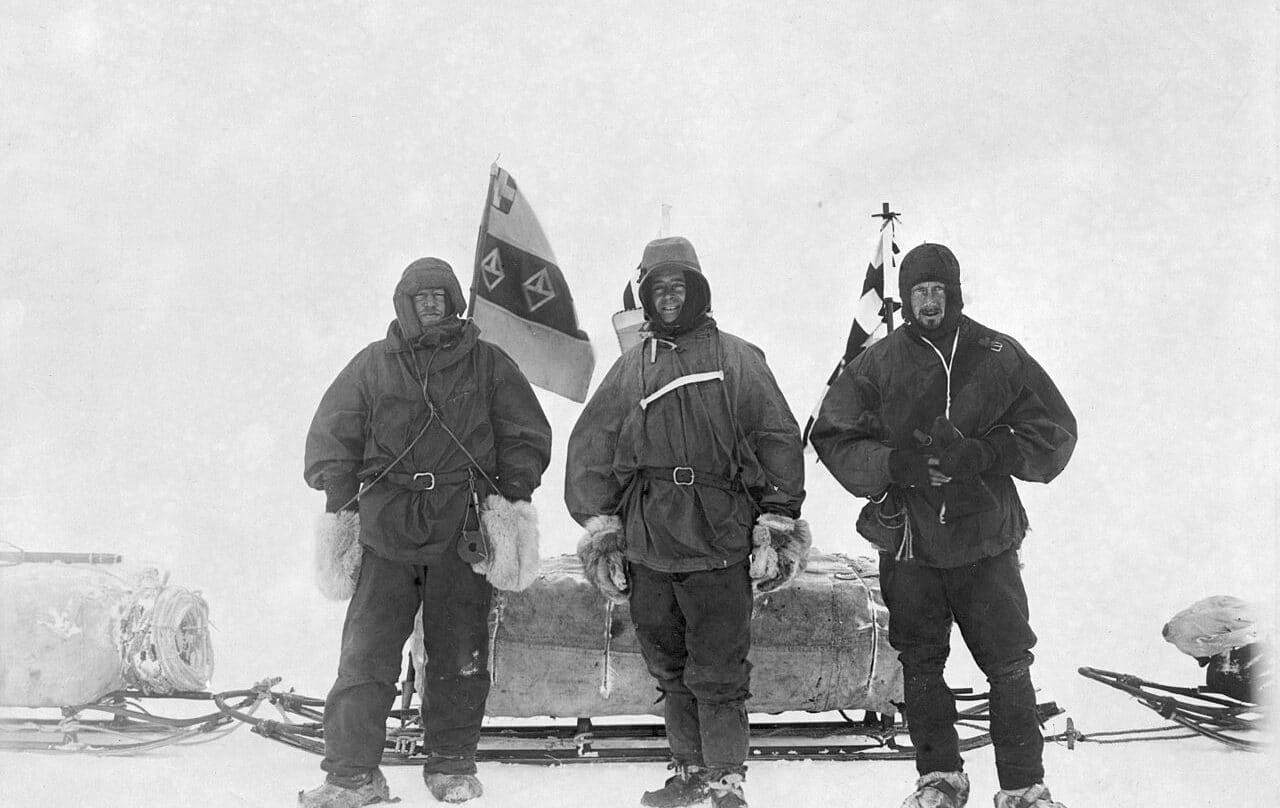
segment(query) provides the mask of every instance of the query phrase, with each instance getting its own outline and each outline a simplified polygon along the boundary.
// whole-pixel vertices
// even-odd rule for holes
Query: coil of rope
[[[175,587],[166,587],[157,574],[146,576],[130,609],[121,622],[121,646],[127,682],[146,692],[160,694],[199,691],[205,687],[212,672],[213,654],[209,631],[208,606],[199,593]]]

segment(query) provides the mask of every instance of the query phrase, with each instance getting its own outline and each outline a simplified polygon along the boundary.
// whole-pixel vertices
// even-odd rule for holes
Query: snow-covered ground
[[[697,245],[721,326],[761,346],[798,418],[804,419],[843,346],[883,200],[902,213],[898,243],[944,242],[960,257],[968,315],[1016,337],[1052,375],[1080,421],[1080,444],[1068,470],[1049,486],[1021,486],[1033,528],[1024,550],[1042,698],[1062,705],[1084,733],[1158,724],[1155,714],[1075,672],[1086,665],[1195,685],[1203,672],[1159,636],[1169,616],[1209,594],[1236,594],[1275,616],[1277,531],[1276,120],[1277,12],[1273,3],[1004,3],[653,2],[630,14],[600,3],[209,3],[103,0],[88,4],[0,3],[0,541],[33,551],[110,551],[169,570],[172,584],[203,592],[214,624],[214,690],[240,689],[271,675],[303,693],[323,696],[333,678],[343,607],[321,600],[310,580],[311,525],[323,499],[301,483],[302,438],[322,391],[353,353],[385,332],[394,281],[414,257],[442,255],[467,284],[489,165],[499,154],[542,222],[597,352],[597,381],[617,354],[608,316],[668,204],[672,230]],[[0,806],[286,805],[320,778],[316,759],[242,731],[209,744],[122,758],[0,753]],[[1048,748],[1049,785],[1068,806],[1271,806],[1277,803],[1276,760],[1200,740]],[[908,762],[755,764],[747,783],[752,805],[895,806],[913,781]],[[628,804],[665,775],[661,765],[484,766],[485,806]],[[546,555],[571,552],[577,532],[562,503],[564,443],[581,405],[540,394],[556,433],[553,462],[537,495]],[[814,463],[805,510],[822,550],[869,553],[853,530],[856,503]],[[968,755],[977,806],[996,788],[990,748]],[[392,788],[410,804],[428,800],[414,769],[389,770]],[[957,642],[952,685],[982,686]]]
[[[191,808],[277,808],[296,804],[296,791],[316,785],[322,776],[314,757],[242,731],[205,745],[162,749],[134,757],[91,758],[75,754],[0,754],[0,797],[5,805],[25,808],[179,806]],[[1269,755],[1231,751],[1207,738],[1107,746],[1082,742],[1073,751],[1060,744],[1046,747],[1047,780],[1056,798],[1073,808],[1151,805],[1173,808],[1268,808],[1278,803],[1276,759]],[[660,784],[668,773],[660,763],[607,763],[543,767],[482,763],[479,771],[487,793],[473,804],[478,808],[613,806],[637,805],[640,792]],[[867,806],[896,807],[911,788],[915,770],[909,761],[837,762],[781,761],[751,764],[746,791],[752,806],[828,807]],[[1071,711],[1086,729],[1150,725],[1152,713],[1100,691],[1096,700]],[[987,805],[997,786],[991,747],[965,754],[972,785],[972,806]],[[392,793],[408,805],[436,804],[424,788],[417,766],[385,768]]]

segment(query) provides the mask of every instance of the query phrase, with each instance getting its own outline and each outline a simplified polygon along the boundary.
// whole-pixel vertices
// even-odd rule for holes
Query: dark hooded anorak
[[[870,499],[859,520],[859,531],[883,552],[895,553],[902,538],[876,522],[875,513],[883,515],[904,509],[911,523],[914,560],[935,567],[960,567],[1020,546],[1029,524],[1012,477],[1031,482],[1048,483],[1064,469],[1077,443],[1076,420],[1051,378],[1017,341],[961,315],[955,333],[956,344],[946,339],[935,349],[913,324],[901,327],[866,349],[845,368],[825,397],[810,436],[821,461],[850,493]],[[948,376],[951,399],[949,419],[964,437],[987,438],[997,443],[1004,467],[980,476],[995,500],[994,507],[948,519],[943,507],[946,486],[904,487],[890,484],[889,455],[894,449],[928,449],[927,440],[936,418],[947,414]],[[952,362],[949,375],[939,351]]]
[[[355,476],[365,485],[358,503],[361,543],[387,560],[425,564],[454,549],[467,518],[474,529],[475,514],[467,514],[472,491],[465,479],[473,460],[496,484],[498,493],[510,500],[529,500],[550,460],[551,429],[533,390],[513,360],[498,347],[481,339],[478,326],[455,317],[423,329],[414,312],[412,295],[427,288],[445,288],[455,313],[466,305],[454,273],[445,262],[428,259],[410,264],[393,294],[397,318],[389,326],[386,337],[367,346],[350,361],[325,392],[307,435],[304,476],[310,486],[321,490]],[[395,480],[426,471],[446,480],[431,490],[414,490]],[[489,491],[485,477],[476,471],[480,499]],[[394,474],[377,480],[385,469]]]
[[[596,515],[618,514],[623,522],[629,561],[663,572],[686,572],[727,567],[745,559],[751,550],[750,529],[760,511],[798,517],[804,496],[802,448],[798,426],[759,348],[718,328],[709,316],[687,330],[665,338],[652,333],[615,362],[583,410],[569,439],[565,499],[572,516],[581,524]],[[683,466],[730,482],[729,489],[706,484],[677,485],[669,469]],[[684,376],[722,371],[725,378],[683,385],[641,406],[641,401]]]

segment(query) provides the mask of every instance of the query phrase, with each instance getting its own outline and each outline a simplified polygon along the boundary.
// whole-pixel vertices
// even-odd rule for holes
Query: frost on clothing
[[[751,548],[751,529],[759,510],[797,518],[803,499],[803,459],[798,426],[759,349],[740,338],[719,331],[710,317],[670,339],[649,338],[617,359],[579,417],[569,441],[565,496],[569,511],[581,525],[597,515],[618,514],[624,521],[628,559],[663,572],[683,572],[726,567],[746,558]],[[691,467],[694,475],[715,476],[726,485],[677,485],[672,468]],[[676,387],[641,406],[641,402],[682,377],[720,372],[725,376]]]
[[[856,496],[885,501],[867,503],[858,530],[884,552],[897,549],[885,545],[888,529],[877,531],[876,515],[905,511],[913,532],[914,556],[926,566],[957,567],[1020,546],[1029,524],[1012,478],[1048,483],[1064,469],[1076,444],[1076,420],[1050,377],[1017,341],[961,316],[949,373],[935,349],[912,326],[898,329],[863,352],[843,372],[825,397],[810,438],[821,460],[844,487]],[[995,501],[993,507],[947,520],[942,508],[947,486],[890,487],[889,456],[893,450],[927,448],[927,437],[937,417],[946,415],[965,437],[986,438],[996,444],[1004,465],[980,476]]]
[[[510,500],[529,500],[550,460],[551,430],[532,389],[513,361],[499,348],[480,339],[478,326],[455,318],[424,329],[417,322],[411,296],[425,288],[445,288],[456,310],[463,297],[449,265],[428,260],[410,264],[393,294],[397,319],[390,324],[386,337],[367,346],[350,361],[325,393],[307,434],[304,477],[313,489],[343,488],[357,478],[366,484],[359,500],[361,542],[386,559],[423,564],[453,550],[467,514],[470,492],[463,479],[471,465],[467,452],[496,483],[499,494]],[[440,480],[433,490],[412,490],[399,482],[406,475],[430,471]],[[393,474],[369,486],[388,467]],[[466,448],[466,453],[449,435],[446,426]],[[477,471],[482,497],[486,482]],[[435,404],[434,415],[426,399]]]

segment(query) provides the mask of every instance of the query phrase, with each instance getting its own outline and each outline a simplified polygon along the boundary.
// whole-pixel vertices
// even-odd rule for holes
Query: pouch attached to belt
[[[481,507],[474,472],[468,479],[470,501],[464,521],[462,531],[456,543],[456,549],[461,559],[469,564],[476,564],[488,560],[491,552],[491,544],[481,517]]]
[[[900,506],[892,490],[880,501],[868,501],[861,510],[856,522],[856,531],[882,553],[897,553],[901,547],[905,534],[904,526],[908,517],[904,507]]]

